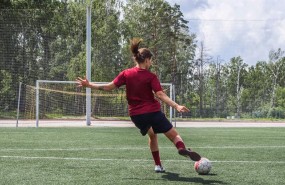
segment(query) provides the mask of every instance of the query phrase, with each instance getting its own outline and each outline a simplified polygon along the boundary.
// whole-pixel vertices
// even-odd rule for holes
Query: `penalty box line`
[[[142,159],[133,159],[105,158],[82,158],[64,157],[49,157],[31,156],[0,156],[0,158],[7,158],[25,160],[35,160],[39,159],[48,160],[67,160],[74,161],[72,160],[81,161],[112,161],[133,162],[149,162],[154,160]],[[213,160],[212,163],[239,163],[248,164],[252,163],[269,164],[285,164],[285,161],[239,161],[231,160],[223,161]],[[165,159],[167,160],[163,160],[163,162],[186,162],[190,160],[179,160]]]

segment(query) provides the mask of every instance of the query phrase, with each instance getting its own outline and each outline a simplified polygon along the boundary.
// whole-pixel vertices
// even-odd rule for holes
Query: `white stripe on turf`
[[[64,157],[49,157],[31,156],[0,156],[0,158],[4,158],[21,159],[26,160],[24,159],[31,160],[35,159],[54,160],[67,160],[86,161],[121,161],[126,162],[124,161],[133,162],[145,162],[152,161],[154,160],[140,159],[124,159],[106,158],[82,158]],[[219,161],[215,160],[217,161],[210,161],[213,163],[242,163],[246,164],[248,163],[252,163],[277,164],[285,164],[285,161],[233,161],[235,160],[227,161]],[[186,159],[182,160],[169,160],[165,159],[167,160],[163,160],[163,162],[183,162],[190,161]]]
[[[123,147],[119,148],[108,147],[104,148],[29,148],[0,148],[0,151],[42,151],[77,151],[96,150],[142,150],[149,149],[149,147]],[[285,146],[206,146],[202,147],[192,147],[196,149],[198,148],[203,149],[248,149],[267,148],[285,148]],[[158,147],[161,149],[175,149],[175,147],[173,146],[171,147]]]

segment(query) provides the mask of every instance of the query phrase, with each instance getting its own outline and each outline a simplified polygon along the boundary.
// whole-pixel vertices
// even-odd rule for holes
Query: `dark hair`
[[[151,59],[151,58],[153,55],[149,49],[145,48],[140,48],[139,50],[139,45],[143,40],[140,38],[133,38],[131,41],[131,51],[133,55],[134,60],[138,63],[142,63],[146,60],[144,59]]]

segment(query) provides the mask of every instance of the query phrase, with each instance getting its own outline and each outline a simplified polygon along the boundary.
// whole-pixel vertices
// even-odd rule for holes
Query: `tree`
[[[194,71],[195,69],[194,76],[195,76],[194,79],[198,93],[199,97],[199,112],[201,118],[203,115],[204,100],[205,92],[206,73],[205,69],[210,63],[211,58],[206,54],[206,50],[203,42],[200,42],[199,53],[199,55],[195,62]]]
[[[192,89],[190,81],[193,71],[193,62],[195,54],[196,43],[195,42],[195,34],[189,34],[189,29],[187,25],[187,21],[183,19],[183,15],[180,10],[180,6],[177,5],[171,6],[166,2],[162,0],[129,0],[124,8],[124,19],[122,23],[122,32],[124,36],[123,47],[123,61],[129,61],[123,64],[127,67],[133,66],[128,46],[129,46],[129,39],[136,37],[143,38],[142,47],[146,46],[146,47],[150,48],[154,55],[152,69],[158,76],[162,82],[170,82],[175,85],[176,95],[176,101],[182,103],[191,101],[189,99]]]
[[[120,43],[122,38],[121,35],[120,14],[119,10],[121,7],[121,2],[114,0],[96,0],[98,1],[93,1],[92,20],[92,56],[94,76],[93,75],[94,80],[99,81],[111,81],[119,72],[123,68],[122,66],[121,47]]]
[[[245,77],[245,81],[243,85],[247,92],[243,98],[242,102],[243,106],[242,105],[243,109],[252,114],[256,114],[258,112],[262,112],[263,107],[266,105],[269,99],[269,95],[268,90],[270,87],[271,82],[269,82],[269,72],[267,68],[267,63],[263,61],[259,61],[255,66],[252,66],[248,68],[248,72],[246,76]]]
[[[208,99],[211,111],[212,110],[214,109],[215,111],[215,116],[220,116],[221,109],[223,101],[222,98],[223,97],[222,94],[222,67],[221,63],[222,61],[218,56],[215,62],[214,60],[212,63],[210,63],[208,70],[208,80],[207,84],[208,89],[207,94],[209,97],[209,101]]]
[[[242,57],[235,57],[231,59],[229,67],[230,69],[230,74],[229,79],[230,77],[230,82],[229,86],[230,88],[230,92],[233,98],[234,102],[232,102],[233,104],[236,108],[236,116],[239,117],[240,117],[241,109],[241,98],[244,84],[244,80],[247,72],[246,70],[247,64],[245,64],[241,58]]]
[[[280,73],[280,71],[285,62],[284,51],[283,51],[279,48],[277,51],[271,50],[269,54],[269,62],[268,67],[271,72],[272,86],[272,93],[270,101],[270,104],[268,112],[267,117],[270,117],[271,111],[275,104],[276,91],[278,86],[277,81],[279,77]]]
[[[154,71],[160,78],[163,82],[170,82],[174,80],[174,73],[177,72],[178,63],[181,63],[180,67],[183,67],[182,63],[186,64],[193,58],[195,49],[194,42],[194,35],[189,36],[188,32],[187,21],[183,19],[183,15],[180,10],[179,6],[172,7],[166,2],[162,0],[129,0],[124,8],[125,19],[123,21],[123,28],[125,48],[128,48],[129,40],[134,37],[139,37],[144,39],[143,43],[153,51],[154,55],[153,65]],[[126,59],[129,60],[130,56],[129,51],[124,50],[129,53],[124,53]],[[184,54],[189,51],[190,51],[188,55]],[[182,61],[178,61],[179,58]]]

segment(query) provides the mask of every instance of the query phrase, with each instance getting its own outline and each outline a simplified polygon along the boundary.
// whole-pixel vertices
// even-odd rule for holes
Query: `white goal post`
[[[92,117],[96,120],[97,119],[129,119],[127,107],[128,107],[127,102],[125,95],[125,88],[123,87],[110,92],[95,90],[93,89],[91,93],[86,94],[85,88],[78,88],[75,81],[62,81],[40,80],[36,80],[36,109],[35,113],[36,121],[36,127],[39,127],[39,123],[41,119],[82,119],[86,120],[86,126],[90,125],[90,117]],[[173,100],[174,89],[172,83],[161,83],[162,86],[166,94]],[[160,101],[162,109],[169,119],[172,124],[173,112],[173,108]],[[100,84],[105,84],[108,82],[94,82]],[[87,108],[86,105],[90,105],[90,109]],[[91,102],[86,104],[89,99]],[[90,99],[85,97],[90,96]],[[91,110],[88,114],[88,112],[86,111]]]

